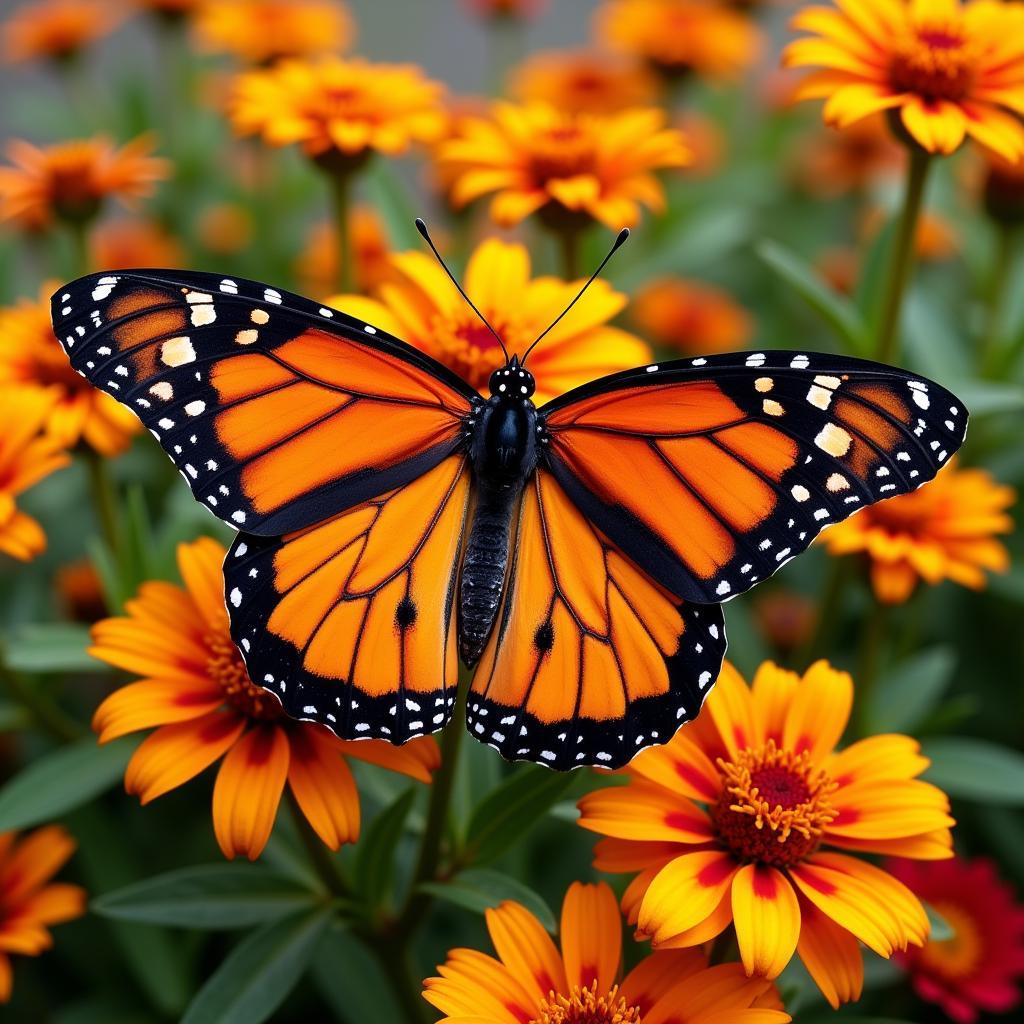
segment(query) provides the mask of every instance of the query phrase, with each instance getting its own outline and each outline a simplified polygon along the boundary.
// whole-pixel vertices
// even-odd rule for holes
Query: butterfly
[[[277,695],[290,716],[321,723],[345,739],[378,738],[398,744],[445,727],[456,705],[459,658],[473,670],[465,714],[470,733],[511,760],[530,760],[557,769],[622,766],[697,715],[720,670],[727,642],[721,604],[762,581],[807,547],[821,529],[876,501],[912,490],[932,477],[963,441],[968,416],[957,397],[933,382],[881,364],[824,354],[764,350],[661,362],[606,376],[535,408],[533,375],[515,354],[492,374],[486,399],[442,364],[360,319],[262,284],[204,273],[141,270],[87,276],[56,292],[52,309],[55,332],[75,369],[137,414],[174,462],[198,501],[238,532],[225,560],[225,593],[232,634],[254,682]]]

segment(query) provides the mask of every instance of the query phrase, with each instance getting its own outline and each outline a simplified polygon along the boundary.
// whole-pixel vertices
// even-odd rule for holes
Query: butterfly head
[[[489,382],[489,389],[492,397],[529,399],[535,392],[535,380],[531,372],[521,365],[517,355],[513,355],[506,365],[492,372]]]

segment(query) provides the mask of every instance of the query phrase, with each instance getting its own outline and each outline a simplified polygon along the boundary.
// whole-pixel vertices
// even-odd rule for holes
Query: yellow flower
[[[300,144],[309,156],[323,159],[335,155],[355,163],[375,150],[392,156],[405,152],[412,143],[428,143],[442,136],[447,121],[441,102],[443,86],[427,78],[415,65],[375,64],[359,58],[344,60],[331,57],[317,62],[283,61],[271,69],[247,72],[237,79],[229,107],[235,130],[242,135],[259,134],[269,146]]]
[[[93,627],[92,656],[143,678],[112,693],[97,709],[93,722],[101,743],[137,731],[157,727],[137,749],[126,768],[125,787],[145,804],[193,778],[222,758],[213,793],[213,828],[224,856],[258,858],[270,835],[285,783],[313,829],[332,850],[359,837],[360,801],[347,759],[369,761],[427,783],[440,758],[435,740],[424,736],[397,748],[384,741],[342,741],[319,725],[287,718],[276,696],[252,683],[231,637],[223,592],[222,562],[226,551],[218,542],[205,538],[178,547],[178,563],[185,588],[160,581],[147,582],[125,606],[126,615],[101,621]]]
[[[593,50],[542,51],[530,57],[513,72],[510,91],[517,100],[526,103],[546,103],[562,111],[604,114],[625,110],[631,107],[652,105],[658,100],[659,82],[648,70],[627,58]]]
[[[10,954],[37,956],[52,946],[49,926],[77,918],[85,912],[86,892],[78,886],[62,883],[51,883],[50,879],[74,853],[75,843],[62,827],[50,825],[27,834],[0,833],[0,1004],[10,1000],[13,979]]]
[[[1017,500],[1013,488],[996,483],[987,471],[980,469],[960,469],[953,461],[932,480],[917,490],[876,504],[822,533],[822,541],[833,556],[864,552],[869,558],[872,584],[877,598],[887,603],[902,603],[910,597],[919,579],[933,586],[947,579],[973,589],[982,589],[986,583],[985,571],[1004,572],[1009,568],[1009,553],[995,535],[1012,532],[1013,522],[1006,510]]]
[[[505,363],[499,345],[461,297],[432,258],[421,252],[407,252],[391,257],[393,278],[379,285],[375,298],[335,296],[328,303],[399,337],[445,364],[476,388],[485,391],[491,372]],[[648,362],[652,353],[638,338],[606,323],[623,309],[627,299],[600,279],[592,284],[585,298],[549,333],[528,358],[537,386],[534,400],[540,404],[587,380]],[[584,282],[568,282],[552,277],[532,278],[527,248],[491,239],[481,244],[469,258],[464,281],[466,291],[502,338],[509,353],[521,353],[563,311]]]
[[[548,105],[496,103],[491,118],[466,117],[461,124],[461,136],[444,143],[439,150],[442,171],[452,183],[451,200],[458,207],[489,193],[497,193],[491,203],[491,216],[498,225],[512,226],[536,211],[554,226],[561,226],[566,219],[580,227],[596,219],[614,230],[637,223],[641,204],[660,212],[664,207],[664,192],[653,171],[684,166],[691,156],[680,132],[665,127],[665,113],[655,109],[635,109],[605,116],[564,113]]]
[[[306,57],[344,49],[354,40],[355,26],[346,8],[334,0],[208,0],[197,7],[196,32],[200,47],[209,52],[230,54],[248,64],[266,64],[287,57]]]
[[[875,112],[888,110],[911,139],[930,153],[952,154],[968,135],[1014,162],[1024,153],[1024,42],[1024,7],[985,0],[842,0],[837,0],[838,8],[813,6],[798,13],[793,26],[811,34],[788,45],[784,55],[785,66],[822,68],[805,78],[797,93],[797,99],[825,98],[824,118],[828,123],[842,129]]]
[[[390,263],[390,247],[384,225],[376,213],[369,207],[356,207],[352,212],[349,228],[351,237],[350,248],[354,261],[354,279],[358,290],[363,293],[371,291],[392,275]],[[337,234],[330,223],[322,223],[314,226],[296,268],[304,293],[319,297],[329,295],[337,286],[340,271]]]
[[[155,183],[170,174],[170,162],[150,156],[151,140],[143,135],[118,150],[104,137],[66,142],[41,149],[23,140],[14,140],[7,146],[7,155],[13,166],[0,167],[0,220],[11,220],[26,231],[48,228],[55,218],[71,222],[81,222],[94,218],[109,196],[117,196],[126,202],[149,195]]]
[[[51,435],[41,435],[41,430],[48,420],[56,402],[56,396],[40,389],[8,388],[0,392],[0,551],[22,561],[28,561],[45,551],[46,537],[41,525],[33,518],[17,508],[15,498],[51,473],[69,463],[70,459],[60,442]]]
[[[37,300],[24,300],[13,306],[0,309],[0,387],[15,388],[22,392],[35,392],[46,396],[45,432],[59,445],[70,447],[82,440],[100,454],[111,457],[121,453],[129,446],[132,436],[140,431],[141,424],[131,411],[97,389],[72,369],[54,336],[51,324],[49,295],[55,287],[45,284]]]
[[[181,244],[156,222],[142,219],[123,219],[100,225],[89,234],[89,265],[96,270],[112,270],[138,268],[171,268],[183,265],[185,258]]]
[[[73,57],[90,44],[112,31],[124,17],[117,9],[117,5],[101,0],[34,0],[24,4],[8,17],[2,26],[5,55],[10,62],[25,61],[42,58],[58,61],[65,61]]]
[[[720,0],[606,0],[596,14],[596,30],[599,37],[611,46],[645,61],[669,79],[692,72],[713,78],[733,78],[752,64],[759,50],[759,34],[750,19]]]
[[[746,973],[775,978],[797,952],[832,1006],[859,997],[864,973],[858,940],[883,957],[925,941],[929,926],[923,907],[908,889],[884,871],[852,853],[869,853],[938,860],[952,856],[948,797],[940,790],[916,778],[929,765],[912,738],[896,735],[872,736],[836,752],[852,706],[853,682],[821,660],[801,677],[767,662],[760,667],[751,689],[727,662],[701,716],[666,745],[643,752],[627,768],[628,784],[591,793],[580,799],[581,826],[609,837],[597,844],[595,864],[601,870],[639,872],[624,894],[622,907],[657,949],[701,945],[733,923]]]
[[[486,912],[486,924],[498,958],[470,949],[454,949],[436,977],[425,980],[424,998],[444,1014],[440,1024],[626,1024],[684,1022],[688,1024],[783,1024],[791,1019],[783,1010],[772,985],[762,979],[747,979],[738,963],[708,967],[705,955],[697,950],[673,950],[650,955],[621,979],[622,925],[613,893],[606,884],[587,885],[576,882],[569,887],[562,907],[559,949],[536,917],[523,906],[510,900]]]

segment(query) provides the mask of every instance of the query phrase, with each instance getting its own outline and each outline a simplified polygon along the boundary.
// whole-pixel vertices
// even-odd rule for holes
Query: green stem
[[[105,458],[90,447],[86,447],[84,451],[95,512],[102,532],[108,546],[112,552],[118,551],[119,531],[119,518],[117,508],[117,498],[113,482],[109,472],[109,463]]]
[[[1017,233],[1011,225],[1000,223],[998,227],[998,236],[995,261],[987,297],[987,319],[980,350],[980,376],[985,377],[994,376],[998,357],[1006,303],[1016,248]]]
[[[348,898],[351,894],[348,887],[327,847],[313,829],[298,803],[290,787],[287,791],[287,799],[290,811],[298,833],[312,866],[329,894],[337,898]]]
[[[90,263],[88,249],[88,221],[84,219],[69,221],[68,225],[72,248],[71,255],[72,262],[71,267],[72,276],[76,277],[84,275],[90,271]]]
[[[423,998],[416,981],[417,976],[414,970],[407,950],[403,947],[396,949],[393,944],[378,937],[363,937],[367,947],[375,957],[390,985],[392,994],[401,1008],[403,1015],[410,1024],[426,1024],[429,1020],[429,1006]]]
[[[918,145],[911,145],[909,159],[906,189],[895,240],[895,245],[883,304],[876,345],[876,358],[883,362],[891,362],[898,355],[899,325],[904,296],[915,262],[915,240],[930,163],[930,154]]]
[[[855,735],[860,739],[870,734],[872,723],[872,712],[881,657],[881,653],[888,616],[888,607],[876,598],[866,624],[860,638],[859,649],[860,653],[856,679],[856,692],[853,713]]]
[[[572,281],[579,278],[580,252],[580,246],[581,232],[572,228],[565,228],[557,232],[560,245],[563,278],[567,281]]]
[[[355,290],[355,277],[352,256],[350,212],[351,188],[352,175],[343,172],[331,174],[331,179],[334,221],[337,244],[338,266],[338,286],[341,293],[348,294]]]
[[[80,739],[87,731],[67,715],[45,695],[37,692],[20,674],[7,666],[0,650],[0,680],[14,702],[26,710],[40,729],[56,741],[63,743]]]
[[[841,610],[843,594],[848,576],[847,558],[831,558],[816,621],[805,642],[793,656],[793,667],[801,673],[810,664],[816,653],[826,650],[828,643],[835,631]]]

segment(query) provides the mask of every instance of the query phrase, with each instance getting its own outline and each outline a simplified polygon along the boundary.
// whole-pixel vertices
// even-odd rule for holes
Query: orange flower
[[[986,470],[958,468],[953,461],[931,481],[914,492],[880,502],[824,532],[821,538],[830,553],[836,556],[864,552],[868,557],[875,596],[885,603],[901,603],[909,599],[919,579],[933,586],[947,579],[978,591],[986,585],[985,570],[1004,573],[1009,567],[1009,553],[995,535],[1012,532],[1013,522],[1006,510],[1017,500],[1012,487],[997,484]]]
[[[60,826],[46,826],[28,834],[0,833],[0,1002],[5,1003],[10,999],[13,981],[10,954],[37,956],[53,945],[48,927],[82,916],[86,907],[86,892],[78,886],[62,883],[47,883],[72,855],[75,848],[74,840]]]
[[[908,889],[879,868],[852,853],[892,854],[924,860],[952,857],[948,798],[941,790],[916,778],[929,764],[912,738],[895,735],[869,737],[838,752],[834,749],[846,727],[853,697],[852,679],[820,660],[801,677],[765,662],[750,688],[727,662],[700,718],[679,732],[667,745],[642,752],[627,768],[628,784],[591,793],[580,799],[581,826],[608,836],[596,848],[595,866],[603,870],[639,872],[624,894],[623,908],[657,949],[704,944],[733,923],[747,974],[776,978],[796,951],[832,1006],[859,997],[864,973],[858,940],[882,956],[925,942],[929,924],[924,909]]]
[[[200,243],[211,252],[224,255],[235,254],[247,248],[253,237],[253,220],[249,211],[237,203],[222,202],[210,205],[200,213],[197,225],[197,233]]]
[[[641,203],[659,212],[664,208],[664,192],[653,171],[686,165],[690,155],[681,133],[665,127],[665,113],[655,109],[637,109],[605,116],[564,113],[542,103],[523,106],[497,102],[490,118],[464,118],[460,136],[440,146],[439,154],[443,173],[451,173],[453,203],[458,207],[489,193],[497,193],[491,203],[491,216],[498,225],[512,226],[536,211],[555,227],[568,221],[580,227],[596,219],[614,230],[637,223]]]
[[[813,6],[802,10],[794,20],[794,27],[811,34],[788,45],[784,55],[785,66],[822,68],[808,76],[797,91],[797,99],[827,98],[823,115],[828,123],[842,129],[869,115],[887,109],[914,142],[931,153],[952,154],[968,135],[1014,162],[1024,153],[1024,126],[1017,115],[1024,114],[1024,7],[984,0],[837,0],[838,8]]]
[[[815,603],[807,597],[794,591],[775,588],[766,592],[756,592],[752,602],[752,608],[754,623],[760,634],[782,654],[789,655],[799,649],[809,637],[816,621],[817,615]]]
[[[482,17],[495,20],[510,19],[521,19],[539,14],[546,5],[546,0],[463,0],[464,6],[474,13]]]
[[[393,277],[379,286],[374,299],[357,296],[335,296],[328,303],[399,337],[448,366],[476,388],[485,391],[491,372],[505,363],[499,344],[458,294],[434,260],[426,254],[416,251],[393,255],[390,262]],[[545,338],[529,357],[529,366],[536,379],[535,403],[539,404],[590,379],[650,361],[650,349],[637,338],[606,323],[626,306],[626,298],[600,279],[590,286],[585,300],[572,310]],[[481,244],[469,258],[464,281],[466,291],[502,338],[509,353],[521,353],[565,308],[584,282],[568,282],[552,277],[531,278],[530,258],[526,247],[491,239]]]
[[[865,191],[881,177],[899,170],[904,162],[904,152],[892,137],[882,115],[875,115],[856,122],[843,132],[818,130],[796,154],[794,173],[801,186],[813,195],[826,198]]]
[[[597,51],[583,50],[537,52],[514,71],[511,80],[510,91],[515,98],[526,103],[546,103],[565,112],[604,114],[619,112],[635,106],[650,106],[658,100],[659,84],[656,78],[642,66],[628,59]]]
[[[942,262],[950,259],[956,255],[960,247],[960,238],[956,228],[944,217],[935,211],[925,210],[920,213],[915,232],[915,250],[917,258],[924,262]],[[868,212],[863,228],[864,236],[868,239],[876,237],[888,220],[886,213],[879,207]]]
[[[0,219],[12,220],[24,230],[40,230],[49,226],[55,218],[77,223],[91,219],[98,213],[108,197],[117,195],[125,202],[151,194],[154,183],[168,177],[170,162],[149,156],[152,146],[150,138],[139,137],[118,150],[103,136],[91,139],[66,142],[40,149],[23,140],[14,140],[8,145],[7,155],[14,166],[0,167]]]
[[[4,49],[7,59],[12,62],[32,60],[42,58],[58,61],[71,59],[87,46],[112,31],[124,17],[117,9],[117,5],[96,0],[34,0],[17,9],[3,24]]]
[[[112,270],[138,268],[167,268],[181,266],[186,260],[180,243],[154,221],[135,219],[123,219],[100,225],[89,236],[89,260],[91,267],[97,270]]]
[[[60,442],[51,435],[41,435],[41,430],[49,420],[57,400],[56,396],[44,390],[6,387],[0,394],[0,551],[22,561],[29,561],[43,552],[46,546],[46,536],[39,522],[16,507],[15,498],[52,472],[69,464],[70,459]]]
[[[446,117],[441,102],[443,86],[425,77],[415,65],[374,64],[357,57],[348,61],[331,57],[315,63],[294,60],[284,61],[270,69],[245,73],[236,80],[229,111],[236,131],[242,135],[259,134],[269,146],[300,144],[309,156],[322,159],[333,157],[356,163],[377,151],[393,156],[405,152],[413,142],[426,143],[439,138],[446,128]]]
[[[352,212],[349,228],[351,235],[350,245],[354,260],[354,272],[355,284],[360,292],[369,292],[393,275],[390,262],[390,248],[385,228],[377,214],[370,207],[356,207]],[[336,287],[339,277],[337,234],[329,223],[316,224],[307,242],[306,248],[297,263],[297,273],[303,284],[304,293],[319,296],[329,295]]]
[[[606,0],[596,14],[596,30],[599,37],[613,47],[645,61],[666,77],[675,78],[691,72],[713,78],[733,78],[750,66],[756,58],[760,43],[758,32],[749,18],[719,0]]]
[[[749,343],[754,331],[751,316],[724,291],[708,284],[676,278],[665,278],[646,285],[635,298],[632,309],[632,319],[640,330],[656,344],[665,346],[685,354],[704,354],[738,350]]]
[[[62,606],[68,617],[74,621],[91,624],[108,614],[106,600],[101,579],[92,561],[88,559],[80,559],[60,566],[54,576],[54,584]]]
[[[195,14],[209,0],[129,0],[132,5],[141,10],[173,22],[182,20]]]
[[[783,1024],[791,1019],[782,1009],[772,985],[763,979],[746,979],[738,963],[708,967],[705,955],[697,950],[673,950],[649,955],[621,980],[622,924],[613,893],[607,884],[587,885],[576,882],[569,887],[562,907],[559,949],[536,917],[522,905],[509,901],[486,912],[486,924],[498,958],[470,949],[454,949],[435,976],[424,982],[424,998],[445,1015],[439,1022],[505,1024],[624,1024],[683,1022],[691,1024]]]
[[[252,683],[230,635],[223,593],[223,545],[204,538],[178,547],[178,562],[185,588],[160,581],[147,582],[125,607],[127,615],[104,620],[93,626],[93,656],[143,678],[111,694],[97,709],[93,723],[101,743],[135,731],[157,727],[139,746],[127,766],[124,786],[144,804],[183,784],[223,757],[213,792],[213,820],[216,837],[225,857],[258,857],[269,838],[286,780],[300,809],[320,837],[332,850],[359,837],[360,800],[346,758],[353,758],[377,764],[427,783],[439,762],[439,749],[431,737],[418,738],[399,748],[382,741],[340,741],[320,725],[287,719],[276,696]]]
[[[111,457],[121,453],[129,446],[132,436],[140,431],[141,424],[134,414],[107,395],[99,391],[72,369],[52,331],[49,296],[55,287],[49,284],[43,286],[38,300],[25,299],[14,306],[0,309],[0,386],[32,391],[48,396],[45,431],[61,446],[71,447],[82,440],[100,454]]]
[[[355,26],[346,8],[334,0],[207,0],[198,7],[196,31],[200,47],[208,52],[227,53],[248,64],[267,64],[282,58],[311,56],[344,49],[354,40]]]
[[[980,185],[985,211],[996,221],[1008,225],[1017,225],[1024,221],[1024,162],[1014,164],[1007,161],[991,151],[983,150],[984,166]]]

